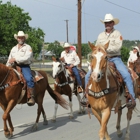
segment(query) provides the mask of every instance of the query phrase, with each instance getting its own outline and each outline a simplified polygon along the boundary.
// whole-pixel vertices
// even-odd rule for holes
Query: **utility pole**
[[[77,33],[79,34],[77,34],[78,42],[77,40],[78,44],[78,55],[80,59],[80,62],[79,67],[81,68],[82,59],[81,52],[81,0],[78,0],[78,25],[77,23],[78,27]]]
[[[64,20],[66,21],[66,32],[67,42],[69,42],[68,37],[68,20]]]

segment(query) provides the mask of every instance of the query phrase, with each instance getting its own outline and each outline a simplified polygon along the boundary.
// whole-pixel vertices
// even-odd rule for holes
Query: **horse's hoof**
[[[129,135],[126,135],[125,138],[125,140],[130,140],[130,139]]]
[[[121,138],[123,134],[122,132],[117,134],[119,138]]]
[[[43,125],[48,125],[48,121],[47,120],[43,122]]]
[[[6,132],[5,135],[5,137],[9,139],[10,138],[14,135],[9,133],[11,132]]]
[[[74,117],[73,116],[69,116],[69,119],[73,119]]]
[[[85,114],[87,112],[84,110],[83,109],[82,114]]]
[[[51,119],[51,122],[54,123],[57,121],[55,119]]]
[[[82,114],[80,110],[78,113],[78,114]]]

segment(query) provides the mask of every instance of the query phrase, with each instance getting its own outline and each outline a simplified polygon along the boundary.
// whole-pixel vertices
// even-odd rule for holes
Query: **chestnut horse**
[[[3,116],[2,116],[4,124],[4,133],[6,138],[8,138],[12,137],[14,129],[10,115],[10,113],[12,110],[18,103],[21,104],[27,103],[27,95],[26,91],[25,94],[21,100],[19,102],[19,98],[20,99],[23,86],[23,84],[19,79],[13,68],[8,67],[2,64],[0,64],[0,105],[4,112]],[[50,95],[55,101],[57,103],[61,105],[66,108],[67,108],[67,103],[59,94],[52,90],[48,82],[48,79],[45,71],[38,71],[44,78],[37,82],[35,82],[35,101],[38,105],[37,116],[36,121],[32,128],[32,130],[36,130],[39,120],[40,114],[42,113],[44,121],[44,124],[47,124],[47,119],[42,103],[43,105],[43,100],[45,93],[46,89],[48,91]],[[8,120],[9,126],[11,128],[8,128],[7,122]]]
[[[72,94],[74,93],[77,97],[79,105],[79,114],[81,113],[85,113],[85,111],[84,107],[82,107],[80,103],[81,97],[77,91],[77,85],[75,84],[75,80],[68,69],[65,68],[65,64],[60,60],[59,60],[54,57],[52,57],[53,63],[53,78],[55,78],[54,90],[58,92],[62,95],[64,94],[64,95],[68,96],[69,100],[70,111],[70,115],[69,118],[72,119],[73,117],[72,100]],[[56,122],[56,115],[58,107],[58,105],[56,102],[55,106],[55,110],[54,115],[52,121]],[[84,90],[84,77],[83,75],[82,82],[82,87]],[[87,73],[83,70],[82,70],[84,74]]]
[[[99,46],[95,46],[89,42],[90,48],[91,46],[92,52],[91,69],[92,71],[89,82],[86,90],[88,94],[88,100],[91,107],[93,113],[98,120],[100,124],[101,128],[100,126],[99,136],[100,140],[103,140],[105,136],[106,140],[111,140],[107,130],[107,124],[111,115],[111,111],[114,107],[117,113],[118,111],[117,126],[116,124],[117,132],[118,136],[121,137],[122,135],[122,133],[120,129],[120,123],[122,111],[120,108],[121,108],[121,106],[126,104],[126,100],[124,96],[125,92],[125,89],[123,85],[122,88],[122,94],[120,94],[121,91],[118,83],[115,76],[114,76],[110,66],[109,67],[106,50],[108,48],[109,42],[103,46],[97,45]],[[132,115],[132,113],[133,109],[129,108],[128,107],[127,118],[127,122],[128,120],[126,131],[125,140],[130,140],[130,129],[129,131],[130,122]]]

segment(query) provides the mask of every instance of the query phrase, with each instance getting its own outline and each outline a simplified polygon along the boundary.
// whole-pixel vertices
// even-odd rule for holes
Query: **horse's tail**
[[[69,106],[67,101],[60,95],[62,94],[60,94],[51,88],[49,84],[47,85],[47,89],[50,95],[55,101],[57,103],[63,107],[63,108],[68,109],[68,105]]]

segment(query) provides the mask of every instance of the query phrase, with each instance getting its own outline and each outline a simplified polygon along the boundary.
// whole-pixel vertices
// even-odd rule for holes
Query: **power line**
[[[139,12],[129,9],[120,5],[114,3],[107,0],[103,0],[105,1],[112,4],[122,8],[135,13],[140,14]]]

